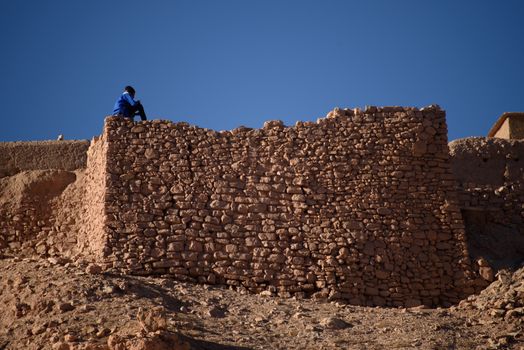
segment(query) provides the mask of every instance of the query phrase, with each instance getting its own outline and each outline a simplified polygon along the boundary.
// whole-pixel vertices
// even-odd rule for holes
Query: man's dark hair
[[[126,86],[124,90],[131,94],[135,94],[135,89],[131,86]]]

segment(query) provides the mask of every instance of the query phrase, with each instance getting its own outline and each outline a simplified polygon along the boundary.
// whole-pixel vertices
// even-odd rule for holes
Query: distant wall
[[[494,136],[498,138],[509,139],[511,139],[511,133],[510,124],[510,120],[508,119],[506,119],[500,127],[500,128]]]
[[[59,254],[68,256],[74,253],[81,225],[80,220],[87,217],[83,207],[90,208],[91,204],[84,201],[85,196],[83,192],[84,174],[87,159],[88,141],[37,141],[35,142],[14,142],[0,143],[0,248],[4,254],[23,256],[40,255],[45,256]]]
[[[77,169],[85,167],[87,159],[86,154],[90,142],[86,140],[76,141],[63,141],[43,141],[21,142],[4,142],[0,143],[0,177],[10,176],[22,171],[31,170],[40,170],[55,169],[71,171]]]
[[[466,224],[471,255],[475,258],[485,257],[495,269],[513,267],[524,262],[524,141],[477,137],[455,140],[449,144],[450,150],[452,169],[458,184],[459,202]]]
[[[33,167],[70,168],[74,171],[56,169],[32,170],[18,171],[22,167],[17,167],[17,172],[13,175],[0,178],[0,251],[6,255],[29,256],[37,255],[46,256],[58,255],[68,257],[79,255],[96,260],[103,256],[103,245],[107,238],[104,234],[105,213],[104,208],[106,188],[107,145],[103,135],[93,139],[89,148],[85,147],[89,142],[72,142],[64,141],[37,143],[16,143],[15,147],[10,147],[14,155],[13,159],[20,161],[26,156],[30,163],[22,166],[27,169]],[[49,150],[48,159],[35,159],[44,150]],[[68,151],[72,153],[67,155],[68,160],[52,158],[63,158]],[[71,156],[77,156],[76,163]],[[79,154],[83,149],[86,154]],[[76,166],[83,167],[76,170]]]
[[[455,140],[449,143],[453,173],[459,184],[471,184],[467,187],[480,186],[489,186],[493,187],[502,186],[507,183],[517,183],[522,182],[524,171],[524,141],[495,138],[473,137],[463,139]]]
[[[9,177],[0,178],[0,248],[5,252],[10,254],[15,252],[19,255],[28,254],[47,254],[48,246],[47,238],[54,228],[53,200],[61,194],[68,185],[75,181],[76,177],[74,173],[61,170],[37,170],[22,172]]]
[[[465,241],[464,226],[458,204],[448,155],[445,113],[437,108],[418,109],[394,107],[371,108],[365,111],[337,110],[315,123],[298,123],[293,127],[285,127],[279,121],[267,122],[262,130],[242,128],[220,133],[186,124],[155,120],[136,123],[112,117],[106,119],[107,164],[105,204],[104,261],[117,268],[140,274],[169,274],[179,279],[239,286],[256,292],[267,289],[283,295],[312,293],[346,299],[353,303],[372,305],[433,305],[457,301],[472,290],[466,287],[470,269]]]
[[[513,139],[524,139],[524,114],[523,116],[521,112],[519,117],[516,116],[508,118],[509,123],[510,137]]]

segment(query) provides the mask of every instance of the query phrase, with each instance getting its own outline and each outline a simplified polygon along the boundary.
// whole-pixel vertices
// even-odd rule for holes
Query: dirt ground
[[[0,349],[190,349],[524,349],[524,268],[513,274],[509,273],[499,274],[498,279],[478,296],[473,296],[459,305],[449,309],[397,308],[372,308],[352,306],[337,301],[284,299],[269,295],[254,295],[224,288],[183,283],[164,278],[129,276],[100,272],[97,266],[57,258],[27,259],[3,257],[0,261]]]

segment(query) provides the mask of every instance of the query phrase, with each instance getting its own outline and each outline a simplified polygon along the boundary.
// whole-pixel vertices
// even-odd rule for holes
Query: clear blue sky
[[[298,120],[315,120],[335,107],[363,107],[367,105],[396,105],[423,106],[437,103],[448,112],[449,139],[485,135],[498,116],[504,111],[524,111],[524,0],[443,1],[397,0],[369,1],[335,0],[265,0],[77,1],[73,0],[33,1],[0,0],[0,97],[2,113],[0,141],[53,139],[61,133],[68,139],[85,139],[101,133],[104,116],[110,114],[114,103],[126,84],[134,85],[149,117],[181,121],[216,130],[232,129],[238,126],[261,127],[266,119],[280,119],[290,126]]]

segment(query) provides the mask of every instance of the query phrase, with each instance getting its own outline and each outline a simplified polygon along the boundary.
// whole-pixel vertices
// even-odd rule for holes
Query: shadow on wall
[[[503,212],[499,210],[471,210],[463,209],[462,214],[465,221],[468,249],[473,260],[477,260],[483,258],[487,260],[495,271],[503,269],[515,269],[524,263],[524,236],[519,234],[514,227],[502,223]]]
[[[452,171],[458,183],[458,189],[461,209],[466,229],[468,246],[471,258],[477,262],[481,268],[490,266],[495,274],[500,269],[515,269],[524,263],[524,218],[523,214],[524,188],[524,141],[495,138],[474,137],[452,141],[449,145],[451,158]]]

